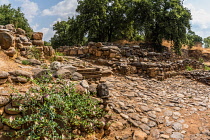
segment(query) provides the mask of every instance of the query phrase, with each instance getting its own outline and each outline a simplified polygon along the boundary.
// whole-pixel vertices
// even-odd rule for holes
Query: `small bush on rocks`
[[[22,64],[25,65],[29,65],[31,63],[27,60],[22,60]]]
[[[188,71],[192,71],[194,69],[190,66],[186,66],[186,70]]]
[[[19,105],[21,109],[21,113],[22,117],[18,117],[13,120],[12,121],[3,117],[2,118],[3,123],[8,124],[14,128],[22,126],[22,129],[18,130],[15,133],[7,134],[14,138],[24,137],[31,140],[40,139],[64,139],[68,138],[72,139],[80,135],[87,134],[91,133],[100,128],[103,123],[99,121],[105,114],[103,110],[100,106],[98,101],[91,98],[87,93],[86,95],[77,93],[76,92],[73,85],[63,81],[56,81],[46,80],[45,84],[34,81],[38,87],[32,89],[27,93],[23,96],[17,96],[16,100],[20,101]]]

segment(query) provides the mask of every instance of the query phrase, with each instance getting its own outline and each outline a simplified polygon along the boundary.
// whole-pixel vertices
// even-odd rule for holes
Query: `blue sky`
[[[28,20],[30,25],[34,30],[35,31],[39,31],[44,33],[44,40],[48,41],[54,34],[53,29],[52,31],[53,24],[57,22],[55,21],[67,20],[69,16],[70,17],[74,16],[76,14],[75,10],[77,6],[77,0],[0,0],[0,5],[5,4],[12,4],[12,7],[17,8],[17,7],[21,7],[22,12],[26,14],[25,15]],[[192,27],[192,29],[195,33],[204,38],[208,36],[210,36],[210,7],[209,9],[210,1],[208,0],[184,0],[184,6],[191,10],[193,20],[191,21]]]

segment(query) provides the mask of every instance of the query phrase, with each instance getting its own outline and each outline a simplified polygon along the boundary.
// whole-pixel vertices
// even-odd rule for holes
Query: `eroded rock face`
[[[1,49],[7,50],[8,49],[12,46],[14,45],[14,39],[12,35],[7,32],[0,32],[0,43]]]

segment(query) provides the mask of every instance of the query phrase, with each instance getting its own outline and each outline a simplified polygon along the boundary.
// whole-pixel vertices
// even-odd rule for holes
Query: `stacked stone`
[[[0,74],[0,85],[6,83],[9,76],[9,73],[4,71],[1,71]]]
[[[5,50],[5,52],[8,56],[12,57],[17,53],[15,48],[19,49],[21,54],[24,55],[26,54],[26,50],[33,44],[30,41],[30,40],[26,35],[25,31],[23,29],[19,28],[15,29],[14,25],[13,24],[9,24],[7,25],[0,25],[0,43],[1,49]]]
[[[100,42],[97,43],[91,42],[87,45],[89,46],[75,47],[77,46],[64,46],[57,49],[57,51],[63,53],[64,55],[71,56],[90,56],[106,58],[115,58],[119,59],[123,56],[121,56],[121,52],[119,48],[120,47],[114,46],[105,46]]]
[[[9,72],[1,71],[0,74],[0,85],[3,84],[5,84],[7,81],[19,83],[26,83],[32,78],[32,74],[28,72],[20,70],[16,70],[16,71]]]
[[[43,35],[43,33],[39,32],[34,32],[32,35],[32,44],[36,46],[44,46],[44,41],[42,41]]]

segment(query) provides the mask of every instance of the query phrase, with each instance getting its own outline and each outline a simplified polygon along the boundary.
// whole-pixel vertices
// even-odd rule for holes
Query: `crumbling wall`
[[[0,44],[1,48],[8,56],[13,57],[16,55],[19,55],[24,57],[28,57],[30,54],[32,46],[41,51],[39,52],[42,58],[55,55],[54,54],[54,51],[52,47],[50,46],[44,46],[43,35],[43,33],[39,32],[33,32],[31,38],[31,39],[27,36],[25,31],[23,29],[19,28],[16,29],[13,24],[10,24],[6,25],[0,25]],[[43,49],[40,49],[41,48]]]

